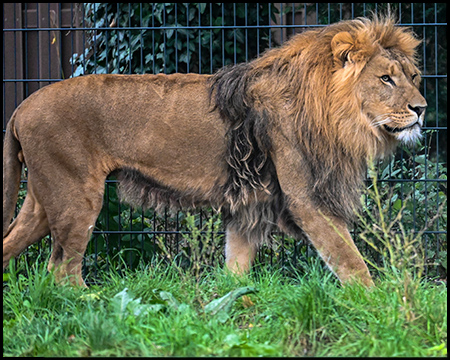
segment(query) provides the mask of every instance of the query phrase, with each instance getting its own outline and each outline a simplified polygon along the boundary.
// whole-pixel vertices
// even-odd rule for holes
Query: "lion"
[[[82,259],[102,205],[105,180],[112,173],[117,175],[121,200],[144,208],[169,206],[175,209],[209,205],[221,211],[226,229],[226,267],[238,274],[249,271],[257,249],[268,237],[275,225],[293,237],[306,236],[341,282],[358,281],[368,286],[374,285],[370,273],[348,230],[348,226],[354,219],[368,162],[391,154],[398,143],[413,144],[420,139],[427,103],[418,89],[422,77],[417,66],[416,49],[420,43],[410,29],[395,26],[395,21],[388,16],[342,21],[323,28],[297,34],[279,47],[270,49],[252,61],[226,67],[211,75],[188,74],[126,75],[90,75],[68,79],[46,86],[32,94],[18,106],[7,125],[4,143],[3,174],[3,267],[30,245],[51,233],[53,246],[48,268],[54,270],[58,281],[68,278],[74,284],[85,285],[81,275]],[[20,212],[10,225],[17,201],[21,170],[24,165],[28,168],[28,191]]]

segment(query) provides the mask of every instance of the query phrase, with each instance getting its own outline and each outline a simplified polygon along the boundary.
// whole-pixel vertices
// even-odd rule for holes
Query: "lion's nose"
[[[418,116],[419,117],[423,114],[427,106],[414,106],[408,105],[408,108],[416,113]]]

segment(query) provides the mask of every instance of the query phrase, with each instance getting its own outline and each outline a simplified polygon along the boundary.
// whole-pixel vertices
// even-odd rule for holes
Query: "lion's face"
[[[405,55],[392,50],[384,50],[372,58],[367,64],[360,77],[360,94],[362,102],[362,111],[371,123],[373,130],[378,136],[382,135],[395,138],[406,144],[415,142],[420,136],[421,128],[424,122],[424,116],[427,103],[418,90],[421,79],[419,71]]]

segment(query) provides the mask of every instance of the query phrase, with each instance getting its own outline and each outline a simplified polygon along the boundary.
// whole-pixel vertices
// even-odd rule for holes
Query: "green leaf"
[[[31,304],[29,300],[25,299],[23,302],[23,306],[30,309],[32,308]]]
[[[238,335],[233,333],[234,334],[230,334],[225,337],[224,342],[226,344],[229,346],[235,346],[241,344],[241,343],[240,339]]]
[[[170,292],[162,291],[161,290],[160,295],[161,299],[165,301],[169,307],[171,307],[177,310],[180,306],[180,304]]]
[[[166,38],[169,39],[172,37],[175,31],[175,29],[169,29],[165,30],[166,32]],[[172,24],[169,24],[166,26],[170,27],[174,27],[176,25]]]
[[[205,11],[207,4],[208,3],[200,3],[198,4],[200,13],[203,14]]]
[[[257,292],[257,289],[253,287],[242,287],[228,293],[224,296],[218,299],[213,300],[204,307],[204,312],[213,315],[217,315],[220,322],[224,322],[228,319],[232,306],[239,297],[249,293],[253,293]]]
[[[447,251],[441,251],[439,254],[439,262],[442,267],[447,271]]]
[[[189,21],[192,21],[196,15],[197,9],[194,7],[190,7],[189,10]]]
[[[141,298],[135,299],[128,293],[128,289],[127,288],[115,295],[111,302],[112,307],[120,319],[127,318],[131,315],[131,316],[136,317],[146,314],[150,312],[156,312],[160,311],[165,308],[165,304],[141,304]]]
[[[182,54],[179,57],[179,62],[189,63],[187,62],[190,61],[191,57],[191,52],[186,52]]]
[[[441,343],[443,344],[429,348],[428,351],[431,354],[439,356],[446,356],[447,354],[447,347],[445,343]]]
[[[402,202],[401,199],[398,199],[394,201],[393,206],[394,210],[398,211],[400,210],[402,206]]]
[[[258,343],[250,342],[248,338],[241,337],[236,334],[230,334],[225,337],[224,342],[226,345],[230,346],[229,355],[234,356],[243,356],[247,357],[254,356],[274,356],[279,353],[279,349],[276,347],[271,345],[267,342],[263,343]]]
[[[416,155],[414,159],[416,163],[424,165],[426,163],[427,159],[426,160],[426,155]]]
[[[133,299],[128,293],[128,289],[124,287],[124,290],[123,290],[114,296],[114,297],[111,301],[111,305],[119,315],[121,317],[126,313],[126,309],[128,305]]]

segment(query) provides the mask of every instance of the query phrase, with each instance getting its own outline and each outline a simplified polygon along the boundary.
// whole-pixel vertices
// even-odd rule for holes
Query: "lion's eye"
[[[380,77],[381,81],[383,81],[385,83],[390,84],[394,86],[396,86],[395,82],[393,81],[389,75],[384,75]]]

